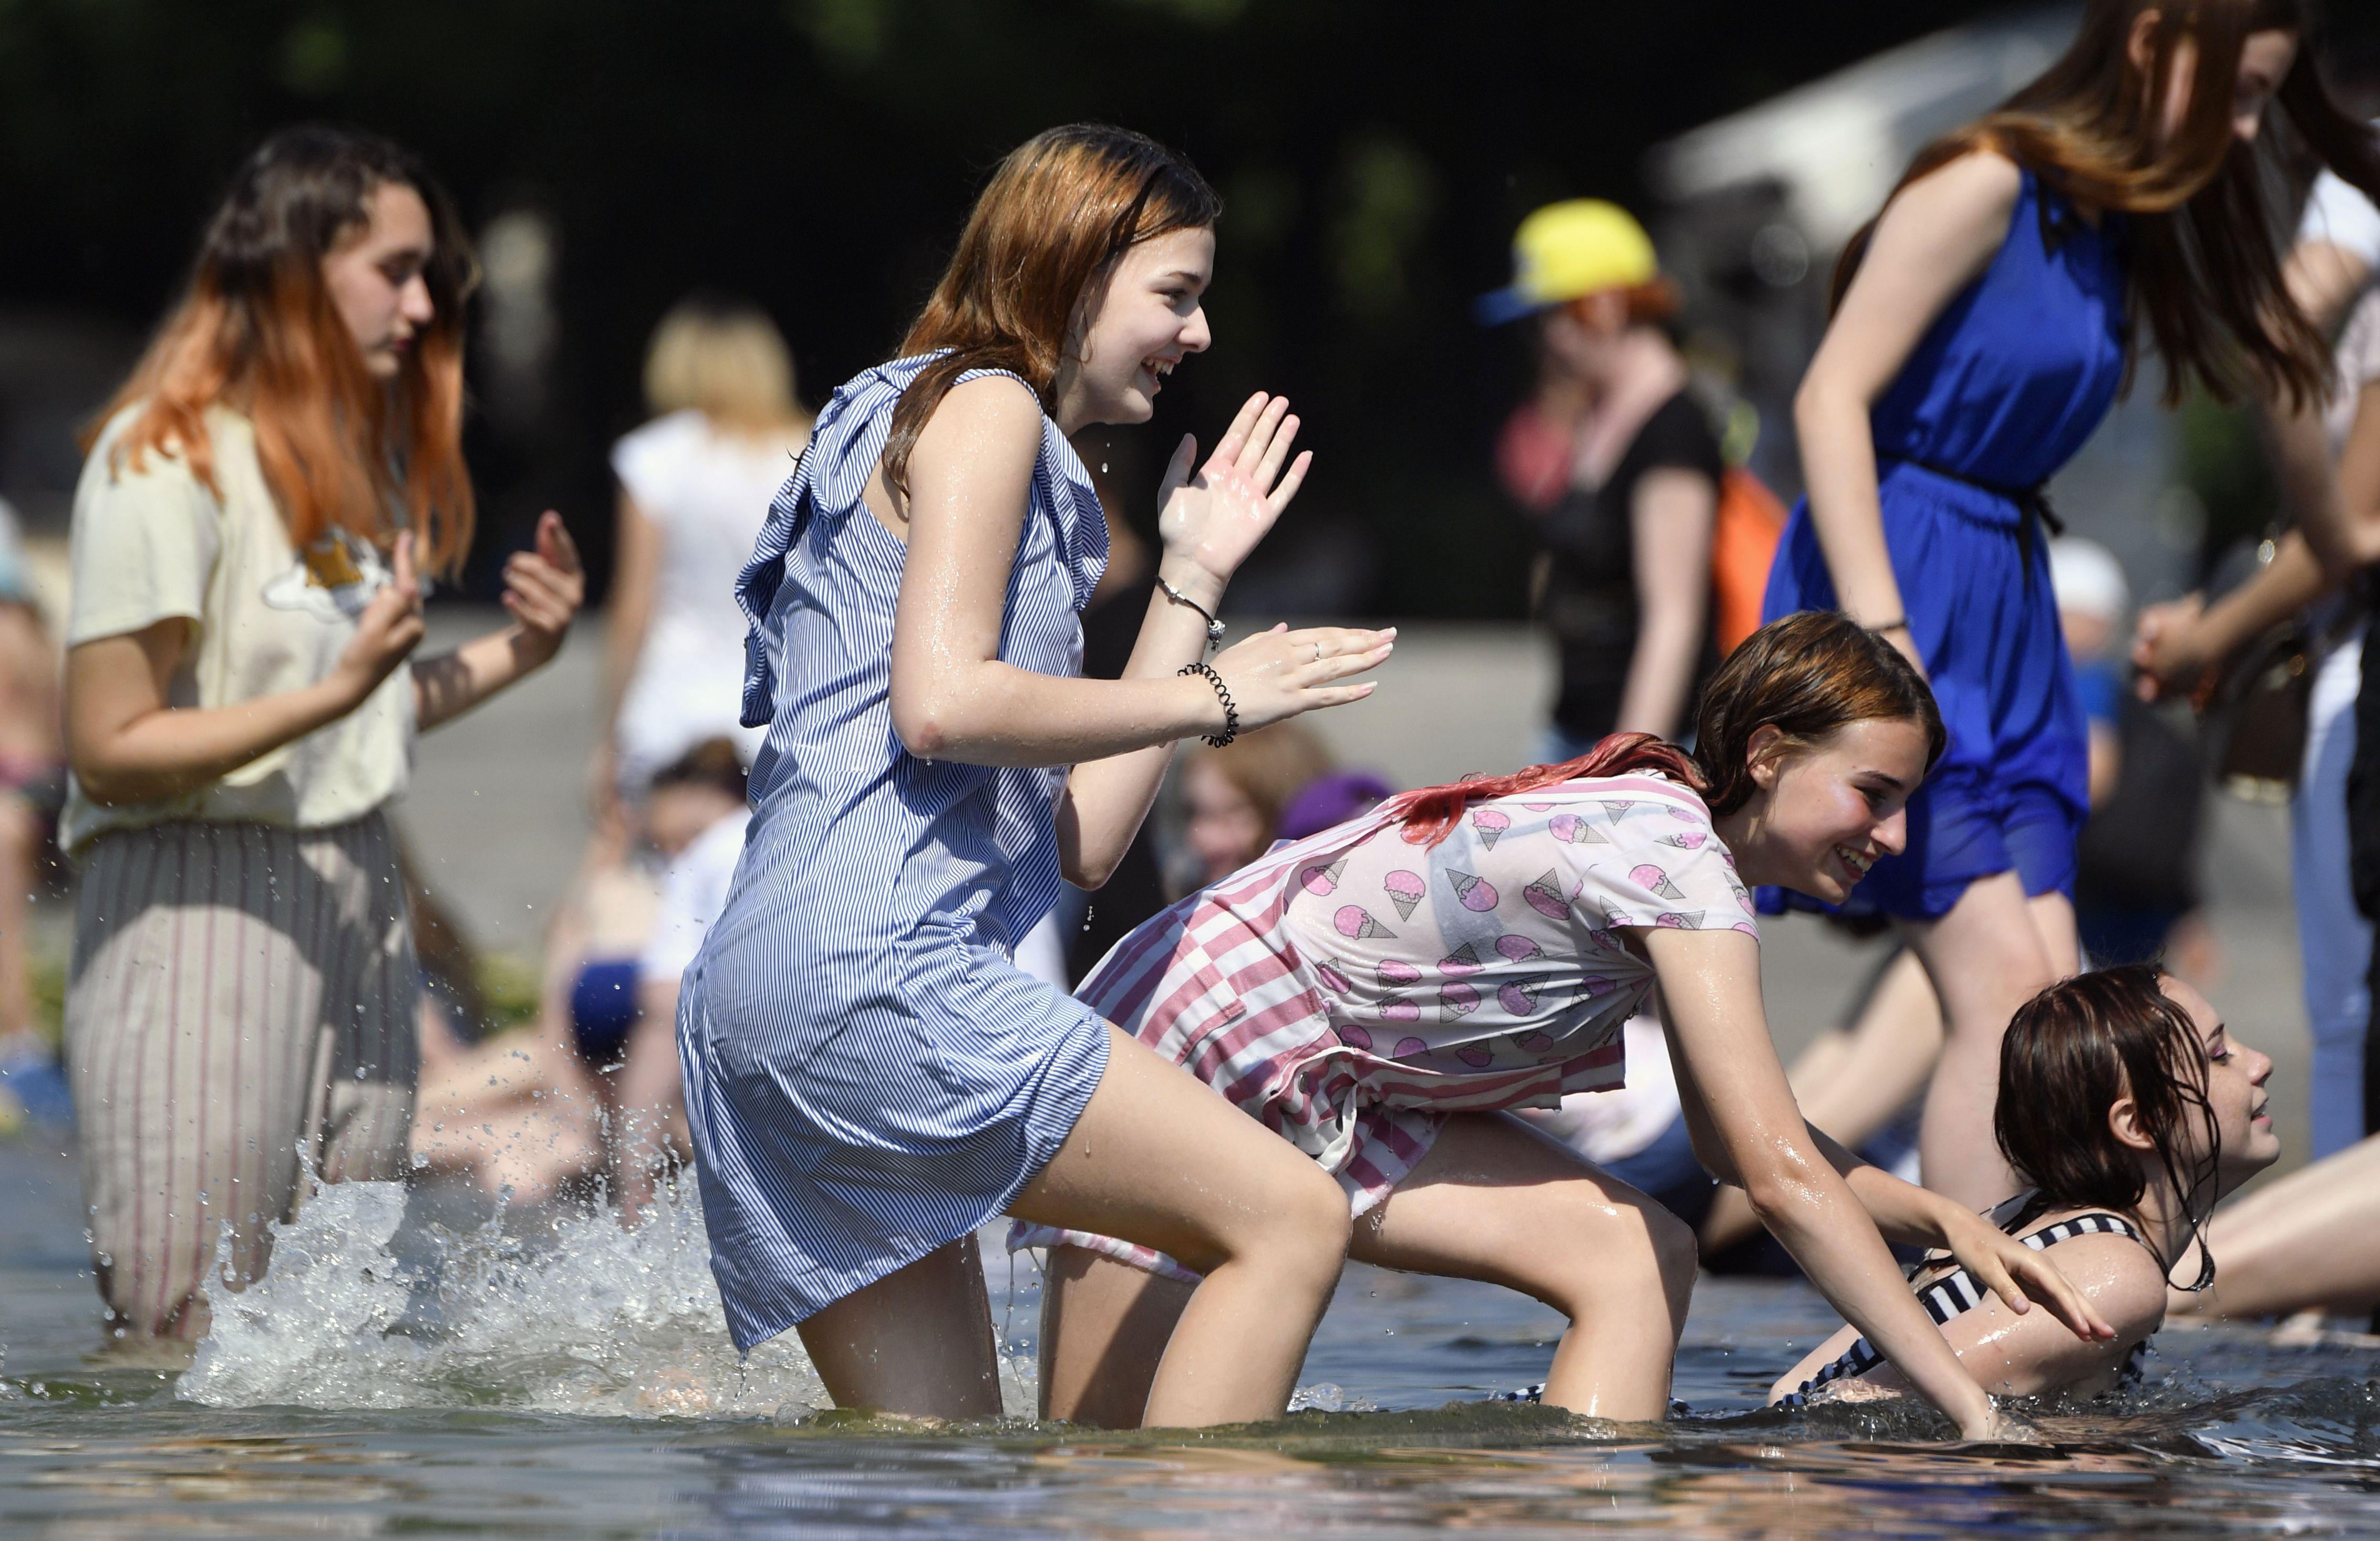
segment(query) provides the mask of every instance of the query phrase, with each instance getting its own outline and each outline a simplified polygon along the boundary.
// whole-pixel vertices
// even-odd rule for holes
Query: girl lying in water
[[[2270,1058],[2232,1039],[2212,1006],[2189,984],[2143,965],[2078,975],[2042,990],[2013,1017],[2003,1043],[1995,1126],[1999,1149],[2029,1188],[1991,1213],[2002,1232],[2042,1252],[2056,1246],[2058,1269],[2115,1329],[2113,1337],[2081,1337],[2046,1313],[2012,1314],[1952,1259],[1930,1260],[1911,1280],[1919,1299],[1970,1375],[1994,1395],[2032,1395],[2062,1389],[2093,1395],[2129,1381],[2166,1311],[2168,1278],[2216,1200],[2276,1160],[2280,1148],[2265,1107]],[[1796,1365],[1771,1391],[1772,1405],[1797,1406],[1815,1397],[1878,1394],[1911,1384],[1855,1328],[1847,1327]],[[2204,1253],[2194,1290],[2212,1282],[2213,1267]]]
[[[2110,1331],[2046,1260],[1963,1207],[1857,1162],[1803,1122],[1762,1016],[1757,939],[1747,884],[1778,883],[1840,903],[1876,858],[1906,843],[1901,807],[1944,746],[1943,729],[1925,681],[1890,646],[1836,613],[1803,613],[1765,627],[1731,656],[1705,690],[1694,755],[1641,734],[1611,736],[1578,760],[1408,795],[1268,856],[1162,912],[1119,944],[1078,992],[1091,1007],[1304,1150],[1339,1178],[1356,1219],[1349,1256],[1393,1269],[1489,1280],[1533,1295],[1571,1317],[1542,1393],[1546,1402],[1603,1418],[1659,1419],[1696,1267],[1692,1233],[1656,1204],[1504,1111],[1622,1082],[1621,1026],[1659,989],[1685,1113],[1702,1160],[1740,1187],[1818,1288],[1972,1438],[1996,1432],[1998,1417],[1904,1287],[1882,1237],[1943,1246],[2025,1315],[2029,1290],[2080,1333]],[[1011,1244],[1050,1246],[1041,1337],[1043,1415],[1111,1426],[1135,1425],[1202,1263],[1084,1232],[1020,1225]]]

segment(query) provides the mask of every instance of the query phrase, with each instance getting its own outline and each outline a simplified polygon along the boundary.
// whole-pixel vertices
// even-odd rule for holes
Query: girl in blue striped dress
[[[2270,108],[2286,115],[2299,140],[2353,178],[2380,181],[2370,134],[2329,101],[2304,50],[2304,0],[2091,0],[2070,51],[1999,111],[1929,147],[1843,260],[1835,315],[1795,402],[1808,499],[1791,519],[1771,573],[1767,615],[1838,607],[1900,648],[1927,673],[1949,734],[1949,752],[1909,806],[1909,849],[1876,863],[1858,897],[1902,921],[1941,998],[1949,1034],[1925,1104],[1920,1148],[1927,1184],[1978,1207],[2006,1198],[2017,1182],[1992,1141],[1994,1089],[2001,1036],[2015,1008],[2080,962],[2070,897],[2085,795],[2086,734],[2048,583],[2042,487],[2103,419],[2146,339],[2164,356],[2172,396],[2193,376],[2222,396],[2248,388],[2315,398],[2328,374],[2327,348],[2285,290],[2261,203],[2254,142]]]
[[[1294,494],[1307,469],[1285,401],[1253,396],[1202,467],[1185,437],[1161,485],[1160,581],[1123,680],[1081,680],[1079,613],[1105,566],[1105,521],[1068,434],[1091,422],[1144,422],[1170,370],[1211,341],[1200,301],[1211,272],[1219,200],[1187,164],[1139,135],[1080,126],[1042,133],[1006,158],[978,200],[945,275],[894,359],[836,392],[737,586],[750,631],[744,721],[769,730],[751,773],[754,817],[727,904],[685,977],[678,1022],[686,1100],[717,1281],[739,1347],[795,1327],[837,1404],[965,1419],[1001,1412],[993,1337],[973,1231],[996,1214],[1114,1234],[1196,1261],[1207,1279],[1184,1316],[1147,1401],[1148,1423],[1186,1426],[1278,1416],[1342,1264],[1351,1227],[1340,1190],[1307,1159],[1085,1007],[1016,968],[1010,951],[1053,904],[1061,877],[1096,887],[1147,815],[1174,740],[1234,733],[1369,694],[1349,679],[1389,657],[1389,632],[1273,629],[1203,661],[1226,582]]]

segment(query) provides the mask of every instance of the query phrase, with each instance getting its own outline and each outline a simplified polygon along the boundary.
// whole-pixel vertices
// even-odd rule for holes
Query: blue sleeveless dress
[[[1908,850],[1876,863],[1846,907],[1920,919],[1939,917],[1974,880],[2013,869],[2030,895],[2072,891],[2077,837],[2088,810],[2086,724],[2054,606],[2034,491],[2072,456],[2107,414],[2127,367],[2126,273],[2120,216],[2109,214],[2095,230],[2025,168],[2007,237],[1987,269],[1946,307],[1872,412],[1885,537],[1914,638],[1949,735],[1945,757],[1908,806]],[[1764,618],[1839,605],[1805,500],[1791,514],[1771,571]],[[1815,903],[1764,890],[1765,910]]]
[[[747,1349],[997,1216],[1057,1150],[1095,1091],[1108,1061],[1107,1031],[1093,1012],[1015,967],[1010,950],[1052,905],[1061,884],[1052,816],[1064,769],[999,769],[914,758],[894,733],[889,710],[890,650],[905,549],[866,508],[861,494],[880,456],[900,394],[930,357],[880,365],[844,385],[820,415],[806,455],[775,500],[736,594],[749,625],[744,722],[769,727],[751,775],[752,819],[725,907],[684,977],[678,1027],[686,1105],[715,1272],[735,1341]],[[1107,564],[1106,525],[1085,467],[1046,416],[1026,517],[1007,586],[1001,658],[1049,675],[1080,673],[1079,613]]]

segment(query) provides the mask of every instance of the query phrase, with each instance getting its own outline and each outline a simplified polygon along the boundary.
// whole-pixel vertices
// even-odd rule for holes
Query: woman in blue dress
[[[2170,397],[2193,375],[2221,395],[2257,387],[2313,394],[2325,376],[2328,349],[2283,289],[2249,148],[2276,102],[2303,141],[2329,162],[2369,164],[2369,138],[2326,97],[2302,48],[2302,0],[2092,0],[2070,51],[2000,110],[1923,152],[1875,224],[1845,251],[1834,317],[1795,402],[1808,498],[1791,520],[1771,575],[1767,615],[1837,606],[1905,651],[1929,676],[1950,736],[1949,753],[1909,807],[1909,849],[1875,864],[1859,900],[1902,921],[1940,996],[1950,1033],[1925,1103],[1920,1150],[1928,1184],[1980,1207],[2006,1197],[2016,1184],[1991,1135],[2000,1039],[2016,1006],[2080,965],[2070,893],[2085,801],[2085,728],[2051,598],[2045,545],[2055,521],[2038,490],[2100,423],[2146,340],[2164,357]]]
[[[1096,887],[1125,850],[1150,805],[1174,740],[1232,734],[1369,694],[1349,679],[1388,658],[1391,633],[1326,628],[1258,634],[1203,662],[1225,583],[1295,492],[1308,467],[1284,401],[1253,396],[1203,467],[1185,437],[1161,484],[1160,581],[1123,680],[1081,680],[1079,613],[1106,564],[1105,524],[1087,474],[1065,436],[1089,423],[1146,421],[1167,373],[1211,340],[1200,301],[1211,271],[1219,200],[1188,164],[1139,135],[1077,126],[1045,132],[1009,155],[980,196],[946,273],[894,360],[862,373],[834,394],[738,585],[750,632],[744,721],[769,728],[751,773],[754,816],[727,904],[686,977],[678,1022],[686,1095],[715,1273],[739,1347],[795,1328],[838,1404],[963,1419],[1001,1412],[993,1335],[973,1231],[999,1213],[1196,1253],[1208,1275],[1175,1332],[1148,1401],[1148,1423],[1184,1426],[1278,1416],[1342,1264],[1351,1229],[1343,1195],[1320,1169],[1196,1081],[1013,964],[1010,952],[1055,901],[1061,878]]]

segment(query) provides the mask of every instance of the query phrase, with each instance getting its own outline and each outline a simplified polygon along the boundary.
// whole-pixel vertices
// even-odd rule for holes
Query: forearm
[[[1910,1292],[1881,1236],[1846,1181],[1813,1154],[1797,1161],[1788,1155],[1779,1163],[1797,1170],[1774,1173],[1750,1192],[1756,1213],[1827,1300],[1906,1377],[1912,1388],[1967,1431],[1982,1427],[1989,1416],[1988,1400]]]
[[[2200,650],[2217,664],[2234,658],[2256,639],[2285,622],[2344,581],[2345,574],[2326,569],[2303,535],[2292,529],[2277,542],[2274,558],[2253,577],[2208,609],[2200,623]]]
[[[1675,738],[1686,706],[1701,649],[1703,615],[1699,605],[1691,613],[1670,613],[1645,618],[1630,664],[1615,731],[1651,733],[1666,740]]]
[[[892,709],[896,730],[910,751],[924,758],[990,766],[1076,766],[1072,785],[1079,831],[1111,843],[1122,825],[1124,844],[1153,797],[1171,744],[1185,736],[1223,731],[1224,710],[1210,681],[1177,671],[1204,656],[1207,626],[1197,612],[1173,601],[1153,589],[1146,620],[1121,679],[1111,681],[1046,675],[993,660],[949,663],[932,670],[916,699],[906,699],[896,678]],[[1161,576],[1211,612],[1221,597],[1222,584],[1170,560],[1160,566]],[[1098,768],[1121,757],[1128,763]]]
[[[1061,831],[1062,857],[1072,880],[1087,889],[1100,886],[1122,860],[1151,808],[1171,757],[1172,741],[1078,764],[1070,776]],[[1174,680],[1183,666],[1206,656],[1206,620],[1196,612],[1168,598],[1161,588],[1152,588],[1145,621],[1121,678],[1129,681]],[[1211,611],[1220,601],[1222,589],[1205,576],[1180,564],[1160,565],[1162,579]],[[1201,677],[1193,681],[1212,694],[1211,685]]]
[[[1805,467],[1811,518],[1842,610],[1863,625],[1876,627],[1906,617],[1906,612],[1884,534],[1877,470],[1867,403],[1827,385],[1814,376],[1796,399],[1795,419]]]
[[[2317,403],[2296,409],[2284,402],[2268,404],[2264,421],[2282,504],[2296,530],[2301,531],[2313,557],[2333,583],[2343,583],[2360,568],[2380,560],[2380,508],[2354,508],[2342,492],[2340,477],[2331,459],[2326,433]]]
[[[605,642],[601,695],[599,703],[602,742],[615,740],[619,713],[650,629],[651,605],[650,589],[644,585],[623,586],[625,592],[616,590],[605,619]]]
[[[325,680],[291,691],[216,708],[160,708],[106,733],[71,745],[72,767],[84,793],[102,805],[161,802],[194,792],[242,767],[341,718],[358,703],[336,680]]]
[[[552,649],[540,645],[526,628],[516,624],[484,635],[446,653],[413,663],[417,730],[426,732],[467,712],[551,661]]]

